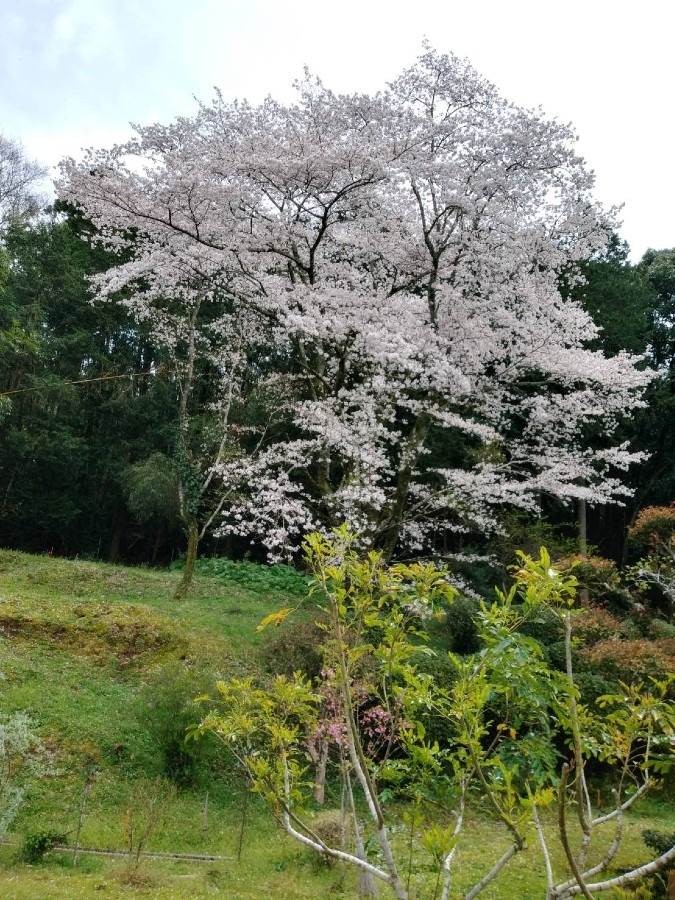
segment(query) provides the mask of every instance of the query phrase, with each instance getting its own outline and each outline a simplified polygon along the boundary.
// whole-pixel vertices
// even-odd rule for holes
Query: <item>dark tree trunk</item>
[[[587,550],[588,546],[587,539],[587,508],[585,499],[578,499],[578,521],[579,555],[584,559],[587,555]]]
[[[150,565],[153,566],[156,564],[158,553],[164,539],[165,531],[164,523],[160,522],[156,532],[151,558]]]
[[[390,561],[398,542],[408,500],[408,495],[413,472],[431,425],[431,418],[423,412],[416,419],[409,434],[403,449],[398,471],[394,496],[380,520],[378,527],[379,534],[375,541],[375,546],[380,550],[385,561]]]
[[[197,521],[193,518],[188,521],[186,528],[187,540],[187,549],[186,560],[182,578],[174,594],[174,599],[184,599],[189,593],[192,585],[194,572],[194,566],[197,556],[199,540],[199,531]]]
[[[123,503],[119,503],[116,509],[114,526],[108,553],[108,562],[113,564],[118,561],[121,543],[125,531],[127,514],[126,513],[126,508]]]

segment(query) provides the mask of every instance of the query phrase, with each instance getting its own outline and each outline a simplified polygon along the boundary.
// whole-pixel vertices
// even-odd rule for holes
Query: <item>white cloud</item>
[[[672,59],[675,7],[660,0],[643,0],[618,6],[611,0],[567,0],[563,5],[531,0],[485,0],[471,6],[447,0],[343,0],[336,4],[312,0],[20,0],[4,0],[0,36],[0,129],[23,140],[32,152],[51,163],[62,153],[78,154],[79,147],[112,142],[129,134],[128,122],[166,121],[195,111],[193,95],[208,101],[216,84],[228,98],[245,96],[256,102],[269,93],[289,99],[293,79],[301,75],[304,63],[337,91],[377,90],[415,58],[425,34],[435,47],[465,56],[509,98],[526,106],[543,105],[548,114],[574,123],[580,135],[580,149],[597,173],[599,197],[608,204],[625,203],[625,234],[639,253],[649,245],[675,246],[670,210],[675,207],[675,183],[670,175],[674,128],[671,111]]]

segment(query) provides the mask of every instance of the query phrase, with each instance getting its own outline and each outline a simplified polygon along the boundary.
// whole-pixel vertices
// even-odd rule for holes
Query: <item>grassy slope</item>
[[[153,760],[152,736],[144,733],[142,701],[150,695],[147,685],[161,682],[163,671],[203,669],[225,676],[253,672],[260,667],[256,626],[263,616],[286,600],[284,592],[263,592],[213,578],[197,578],[192,599],[178,603],[171,599],[179,574],[133,569],[0,551],[0,669],[6,678],[0,687],[3,711],[27,710],[56,757],[58,775],[34,784],[14,829],[17,835],[42,829],[75,829],[86,769],[94,763],[98,771],[88,801],[80,843],[100,847],[125,847],[126,809],[142,819],[144,797],[152,787],[139,771],[141,760]],[[303,876],[289,881],[288,869],[298,850],[281,836],[265,813],[252,803],[242,863],[193,863],[144,861],[141,870],[150,883],[135,885],[131,893],[147,892],[154,897],[211,896],[219,890],[229,897],[283,896],[318,897],[323,891],[327,874],[303,865]],[[202,832],[203,792],[180,791],[149,843],[148,849],[233,856],[236,852],[242,794],[240,785],[225,778],[210,791],[208,829]],[[0,857],[8,868],[0,872],[0,896],[11,898],[98,896],[103,885],[106,896],[129,896],[130,888],[119,881],[126,869],[124,860],[82,856],[74,872],[67,857],[52,855],[48,865],[33,867],[11,865],[17,853],[6,847]]]
[[[240,675],[260,669],[259,642],[267,638],[254,632],[259,619],[288,600],[282,585],[271,589],[262,579],[234,577],[197,579],[192,599],[180,602],[170,599],[179,575],[0,551],[0,667],[6,678],[1,687],[0,704],[4,710],[27,709],[56,756],[59,774],[33,785],[15,828],[16,835],[46,828],[75,829],[86,770],[93,765],[98,771],[88,799],[81,843],[101,847],[124,847],[129,813],[142,820],[151,786],[146,771],[158,754],[144,716],[144,706],[154,694],[149,685],[159,685],[177,671]],[[82,856],[75,871],[69,857],[52,854],[42,866],[17,866],[15,849],[4,848],[0,854],[0,895],[11,899],[105,896],[204,897],[219,893],[230,898],[331,896],[340,874],[316,866],[309,855],[281,835],[265,812],[251,803],[242,862],[221,861],[203,864],[146,860],[139,869],[144,880],[131,886],[124,884],[125,860]],[[235,855],[242,804],[241,785],[225,770],[220,780],[209,787],[208,829],[201,830],[205,789],[179,792],[148,844],[148,849]],[[468,887],[486,872],[486,857],[495,860],[507,837],[485,817],[475,815],[459,849],[457,884]],[[530,847],[484,897],[539,898],[544,894],[535,839]],[[675,813],[653,806],[629,823],[620,865],[631,866],[647,859],[639,831],[644,827],[675,828]],[[413,875],[422,896],[429,896],[430,873],[423,869]],[[346,897],[354,895],[351,875],[344,884]]]

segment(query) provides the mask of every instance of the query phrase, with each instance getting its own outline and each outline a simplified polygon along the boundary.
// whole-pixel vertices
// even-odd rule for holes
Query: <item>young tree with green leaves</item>
[[[322,598],[327,620],[324,679],[342,702],[332,707],[346,750],[346,784],[357,789],[368,813],[369,827],[352,846],[335,846],[317,832],[307,812],[314,784],[308,767],[307,741],[322,714],[321,690],[301,676],[277,679],[271,687],[258,687],[250,680],[218,683],[218,703],[193,734],[212,731],[236,754],[255,791],[262,795],[287,832],[303,844],[387,884],[399,900],[411,896],[413,858],[420,852],[431,855],[436,872],[434,896],[449,897],[458,842],[462,839],[469,788],[480,793],[512,837],[508,848],[464,896],[471,900],[493,882],[531,839],[540,842],[548,900],[560,900],[631,883],[675,858],[675,848],[646,866],[602,882],[588,882],[609,867],[620,846],[624,813],[653,785],[653,775],[674,764],[675,706],[668,698],[668,681],[622,687],[620,694],[599,698],[606,714],[598,715],[581,703],[571,667],[571,617],[584,614],[575,604],[576,580],[556,573],[544,549],[536,561],[522,554],[512,589],[481,609],[479,628],[484,648],[469,658],[454,657],[457,676],[452,687],[436,683],[415,664],[424,648],[421,624],[425,614],[441,614],[455,594],[444,573],[424,564],[387,566],[376,552],[359,557],[352,535],[343,527],[330,538],[312,534],[304,547],[315,578],[313,595]],[[546,663],[540,644],[519,632],[521,624],[545,611],[552,611],[565,628],[566,672],[555,671]],[[616,775],[616,804],[610,813],[593,815],[585,767],[590,758],[600,758]],[[364,684],[372,703],[386,711],[385,741],[375,751],[368,745],[362,715]],[[599,825],[615,822],[615,834],[600,861],[589,863]],[[427,740],[424,720],[430,713],[445,722],[450,736],[443,745]],[[563,848],[572,877],[559,881],[553,873],[551,841]],[[568,822],[572,814],[578,819],[582,837],[579,848],[573,848]],[[554,835],[542,825],[546,808],[557,809],[558,827]],[[284,622],[293,611],[287,607],[267,617],[260,626]],[[378,845],[378,862],[362,853],[368,837]],[[553,740],[563,737],[569,749],[560,757]],[[399,804],[387,804],[387,796],[398,796]],[[402,827],[410,836],[404,843],[399,836]]]

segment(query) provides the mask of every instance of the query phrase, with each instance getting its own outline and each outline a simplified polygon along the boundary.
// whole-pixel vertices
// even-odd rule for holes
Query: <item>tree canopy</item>
[[[311,528],[346,520],[389,553],[402,541],[421,548],[439,529],[492,526],[495,506],[506,502],[531,509],[542,492],[603,502],[623,492],[617,473],[636,458],[625,446],[608,441],[591,451],[583,439],[588,423],[597,423],[607,436],[636,404],[649,377],[624,350],[608,356],[590,346],[598,331],[580,304],[560,294],[560,279],[574,280],[576,264],[606,244],[613,219],[592,200],[593,178],[574,151],[571,129],[507,102],[464,61],[428,50],[384,92],[374,95],[338,96],[308,74],[299,85],[296,104],[226,102],[220,95],[193,118],[139,129],[133,141],[64,165],[60,193],[92,219],[106,248],[124,252],[126,258],[96,279],[100,298],[125,293],[125,302],[140,319],[154,317],[157,304],[211,302],[222,306],[210,327],[226,347],[236,329],[249,346],[264,339],[276,361],[260,378],[282,396],[290,428],[258,444],[254,453],[218,465],[219,478],[233,499],[225,508],[221,529],[257,534],[277,554]],[[454,442],[457,451],[440,460],[429,450],[439,439]]]

